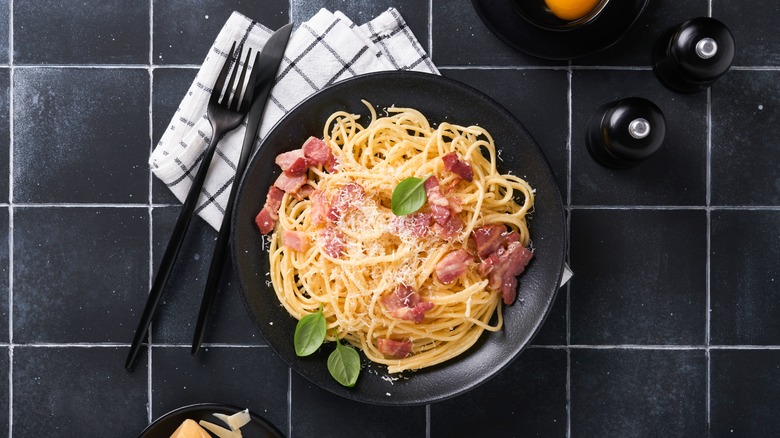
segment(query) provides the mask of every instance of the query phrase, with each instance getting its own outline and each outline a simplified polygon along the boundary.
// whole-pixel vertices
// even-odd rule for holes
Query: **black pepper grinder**
[[[730,68],[734,56],[735,48],[734,38],[730,31],[721,21],[708,17],[698,17],[687,21],[667,31],[657,40],[653,54],[653,68],[656,75],[663,84],[674,91],[689,93],[703,90],[709,87]]]
[[[665,117],[658,106],[649,100],[639,97],[630,97],[605,104],[592,114],[589,120],[587,128],[587,146],[591,155],[596,161],[605,166],[616,169],[624,169],[632,167],[644,161],[657,152],[663,143],[666,131]]]

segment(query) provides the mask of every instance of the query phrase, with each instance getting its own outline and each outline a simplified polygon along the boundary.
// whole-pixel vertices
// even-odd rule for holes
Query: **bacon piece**
[[[326,194],[319,190],[315,190],[310,197],[312,203],[311,210],[311,221],[312,225],[316,225],[324,223],[327,221],[327,217],[330,206]]]
[[[424,183],[424,188],[426,192],[427,200],[436,223],[443,226],[447,222],[452,214],[449,201],[447,199],[441,192],[438,179],[434,176],[430,176]]]
[[[331,150],[323,140],[312,136],[305,141],[302,147],[305,156],[308,160],[309,166],[324,165],[329,163],[333,164],[335,161]]]
[[[320,242],[326,254],[333,258],[340,258],[344,252],[345,242],[343,233],[338,228],[329,225],[320,232]]]
[[[302,200],[307,198],[316,190],[315,187],[310,184],[306,183],[295,193],[294,194],[297,200]]]
[[[410,355],[413,345],[411,341],[400,341],[384,338],[377,338],[377,347],[381,353],[398,358],[404,358]]]
[[[302,149],[298,149],[280,154],[276,157],[275,162],[282,170],[290,175],[298,176],[297,175],[305,174],[309,166],[307,158],[306,158]]]
[[[480,258],[485,259],[504,244],[508,233],[506,225],[500,224],[494,224],[490,225],[487,225],[474,229],[472,234],[476,243],[477,253]]]
[[[427,236],[430,230],[430,225],[432,218],[432,213],[417,212],[412,214],[403,216],[393,216],[390,221],[389,226],[389,230],[392,234],[403,237],[413,237],[422,238]]]
[[[518,241],[510,241],[506,248],[500,248],[488,258],[490,266],[488,287],[492,290],[500,290],[503,302],[509,306],[516,300],[517,277],[524,272],[525,268],[533,257],[533,253]]]
[[[271,210],[266,207],[264,207],[258,214],[255,219],[256,225],[262,234],[267,234],[271,232],[275,227],[276,223],[276,219],[272,217]]]
[[[464,225],[462,219],[458,215],[452,214],[447,220],[444,224],[434,223],[433,229],[438,235],[447,240],[455,239],[460,233]]]
[[[309,249],[310,243],[306,233],[302,231],[284,230],[282,234],[282,244],[286,247],[293,250],[300,251],[305,251]]]
[[[281,205],[281,201],[284,194],[282,190],[275,186],[271,186],[267,194],[264,206],[255,218],[255,222],[262,234],[268,234],[274,229],[278,215],[278,211]]]
[[[331,203],[331,206],[327,214],[328,219],[335,222],[342,218],[343,216],[351,206],[363,200],[365,196],[365,189],[357,183],[351,182],[341,188],[335,196]]]
[[[453,151],[442,156],[445,170],[452,172],[464,180],[471,182],[473,179],[473,171],[469,162],[458,157],[457,153]]]
[[[435,268],[438,279],[445,284],[449,284],[465,273],[468,267],[469,262],[473,260],[473,256],[467,251],[463,249],[458,249],[460,250],[453,251],[444,256],[437,264]]]
[[[418,293],[412,288],[404,284],[400,284],[393,293],[382,298],[382,302],[395,318],[407,320],[419,323],[423,321],[426,311],[434,307],[434,303],[422,301]]]
[[[286,172],[282,172],[274,183],[274,185],[285,192],[289,193],[294,194],[307,182],[307,177],[305,174],[297,175],[291,175]]]
[[[272,214],[273,219],[278,219],[278,213],[284,193],[282,190],[275,186],[271,186],[267,194],[265,203],[264,207],[268,208],[272,211],[273,215]]]

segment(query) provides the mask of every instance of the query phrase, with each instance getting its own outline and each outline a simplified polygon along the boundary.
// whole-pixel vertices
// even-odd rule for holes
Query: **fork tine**
[[[249,87],[254,84],[248,84],[245,87],[245,79],[247,71],[249,68],[249,61],[253,50],[249,48],[244,62],[244,66],[242,70],[236,86],[236,93],[234,97],[234,106],[236,111],[241,111],[244,109],[244,105],[247,100],[247,95],[249,95],[249,101],[253,93],[253,89]]]
[[[231,102],[236,101],[241,89],[240,84],[236,84],[236,78],[238,71],[240,67],[241,55],[241,51],[243,51],[243,46],[239,46],[239,51],[236,55],[235,60],[234,67],[231,73],[230,78],[227,84],[227,88],[224,96],[222,100],[223,105],[229,108],[232,108]]]
[[[231,61],[235,47],[236,43],[234,41],[226,58],[225,62],[214,86],[210,99],[210,103],[214,104],[219,103],[225,83],[226,78],[231,65]]]

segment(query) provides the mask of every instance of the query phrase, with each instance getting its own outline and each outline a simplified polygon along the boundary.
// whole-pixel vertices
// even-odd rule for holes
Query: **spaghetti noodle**
[[[295,153],[306,162],[304,184],[285,184],[295,172],[290,160],[276,159],[285,170],[278,183],[277,209],[269,209],[264,231],[273,230],[269,247],[271,283],[280,302],[293,317],[299,319],[322,308],[327,322],[329,340],[335,340],[335,334],[363,351],[370,360],[387,365],[389,373],[425,368],[448,360],[468,350],[484,331],[499,331],[503,323],[501,303],[511,304],[516,295],[516,278],[531,258],[529,230],[525,221],[535,202],[532,186],[516,175],[498,173],[498,154],[491,135],[483,128],[442,123],[433,128],[424,115],[413,109],[390,107],[382,118],[366,103],[372,115],[368,125],[362,126],[358,116],[338,111],[329,118],[323,130],[323,141],[332,156],[329,160],[312,160],[313,153]],[[400,182],[412,176],[424,181],[427,203],[416,213],[396,217],[391,211],[391,195]],[[270,191],[265,209],[272,203]],[[263,229],[260,212],[257,223]]]

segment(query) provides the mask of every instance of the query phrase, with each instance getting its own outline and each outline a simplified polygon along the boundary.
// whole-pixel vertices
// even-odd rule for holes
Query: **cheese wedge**
[[[174,432],[170,438],[211,438],[211,435],[198,424],[198,423],[191,419],[186,419]]]

